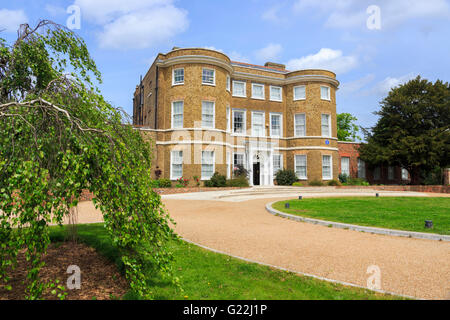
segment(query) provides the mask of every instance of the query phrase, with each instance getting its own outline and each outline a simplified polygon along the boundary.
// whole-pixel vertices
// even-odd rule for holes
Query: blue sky
[[[270,61],[285,63],[289,69],[326,68],[336,72],[341,85],[337,95],[337,112],[350,112],[358,118],[358,124],[367,127],[376,123],[376,117],[371,113],[379,108],[379,102],[391,88],[419,75],[431,80],[450,81],[450,0],[282,0],[278,1],[260,0],[146,0],[75,0],[69,1],[55,0],[51,1],[0,0],[0,29],[4,30],[0,35],[10,41],[15,39],[17,26],[24,21],[34,26],[40,19],[50,19],[64,25],[71,14],[67,13],[67,8],[73,4],[80,8],[81,28],[75,31],[86,40],[90,51],[103,75],[102,92],[108,101],[132,114],[132,94],[140,76],[145,74],[158,52],[168,52],[173,46],[186,47],[207,47],[222,51],[234,60],[260,64]]]

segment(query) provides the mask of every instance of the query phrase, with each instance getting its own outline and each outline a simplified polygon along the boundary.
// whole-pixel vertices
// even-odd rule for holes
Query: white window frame
[[[205,85],[215,86],[216,84],[216,72],[215,72],[216,70],[212,68],[202,68],[202,84]],[[208,82],[204,82],[203,73],[206,70],[213,71],[213,83]]]
[[[214,129],[215,127],[215,103],[214,101],[204,100],[202,101],[202,124],[202,128],[209,129]],[[203,103],[206,103],[204,102],[208,103],[212,103],[213,105],[213,120],[212,127],[204,126],[203,119],[204,112],[203,111],[203,107],[204,107]]]
[[[237,155],[241,155],[242,157],[242,163],[243,161],[242,165],[245,169],[246,168],[245,159],[245,153],[241,152],[233,152],[232,157],[232,169],[233,167],[232,171],[235,171],[233,170],[237,164],[236,162],[235,164],[235,156]]]
[[[283,88],[280,86],[270,86],[270,101],[281,102],[283,101]],[[278,98],[274,98],[273,93],[273,89],[276,89],[274,88],[280,89],[280,96],[279,100]]]
[[[174,180],[173,181],[183,177],[183,151],[181,150],[171,150],[170,157],[170,180]],[[181,165],[181,175],[179,176],[174,176],[173,167],[173,165]],[[181,153],[181,163],[174,163],[174,152]]]
[[[341,174],[346,174],[349,178],[350,174],[350,157],[341,157]],[[346,169],[344,172],[343,160],[345,159],[347,160]]]
[[[232,96],[235,97],[243,97],[243,98],[247,97],[246,92],[246,82],[244,81],[240,81],[235,80],[231,81],[233,82],[233,87]],[[234,88],[235,90],[235,84],[243,84],[243,93],[244,91],[243,95],[236,94]]]
[[[242,109],[232,109],[232,117],[231,124],[232,126],[231,131],[233,134],[240,135],[246,135],[247,128],[246,119],[246,114],[247,114],[246,110]],[[243,133],[235,132],[235,128],[234,124],[235,124],[234,118],[235,120],[234,114],[237,112],[241,112],[244,114],[243,119]]]
[[[279,137],[279,138],[283,137],[283,114],[281,113],[269,113],[270,127],[270,136],[273,137]],[[280,135],[274,135],[272,131],[272,118],[273,114],[275,116],[279,116],[280,120]]]
[[[172,71],[172,86],[180,85],[184,85],[185,77],[185,75],[184,68],[174,68]],[[175,71],[177,71],[178,70],[183,70],[183,81],[181,82],[176,82],[175,79]]]
[[[332,136],[331,121],[331,114],[323,113],[321,115],[320,121],[321,119],[321,135],[322,137],[326,137],[328,138]],[[322,118],[324,115],[328,116],[328,129],[329,133],[328,135],[324,135],[323,129]]]
[[[182,100],[178,100],[176,101],[172,101],[171,116],[171,128],[173,129],[177,129],[184,128],[184,101]],[[174,109],[175,103],[177,103],[180,102],[182,103],[182,123],[181,127],[175,127],[174,124]]]
[[[230,106],[227,106],[226,109],[226,122],[227,120],[226,132],[231,132],[231,110]]]
[[[308,178],[308,158],[306,154],[297,154],[295,155],[294,156],[294,171],[296,175],[299,180],[307,180]],[[297,157],[304,157],[305,159],[305,176],[299,176],[298,172],[297,171]]]
[[[265,86],[266,85],[257,83],[253,83],[251,84],[252,88],[252,95],[251,97],[252,99],[265,100]],[[258,97],[257,95],[256,97],[254,92],[255,92],[254,88],[256,87],[262,87],[262,96]]]
[[[306,135],[306,129],[307,131],[306,124],[306,113],[298,113],[294,114],[294,136],[297,137],[305,137]],[[298,115],[304,115],[304,133],[303,135],[299,134],[298,135],[297,129],[296,116]]]
[[[231,78],[228,74],[226,80],[227,81],[226,84],[226,90],[230,92],[231,88]]]
[[[328,86],[320,86],[320,92],[321,100],[331,101],[331,88]],[[322,94],[322,88],[326,88],[327,90],[327,97],[323,97]]]
[[[295,101],[306,100],[306,85],[298,85],[300,86],[295,86],[293,89],[293,100]],[[305,91],[304,97],[300,97],[300,98],[296,96],[296,89],[299,88],[304,88],[304,93]]]
[[[322,180],[332,180],[333,178],[333,159],[332,155],[322,155]],[[328,177],[324,176],[324,159],[325,157],[329,157],[330,159],[330,176]]]
[[[403,168],[401,168],[401,178],[404,182],[405,181],[409,180],[409,171],[407,169]]]
[[[232,164],[231,161],[231,153],[232,152],[228,151],[226,153],[226,158],[227,174],[227,179],[231,179]]]
[[[210,178],[214,175],[215,169],[215,152],[213,151],[203,150],[201,156],[201,180],[210,180]],[[211,176],[208,177],[203,175],[203,164],[204,166],[203,159],[203,153],[206,152],[212,153],[212,170]],[[211,165],[210,163],[205,163],[205,165]]]
[[[273,174],[274,178],[275,176],[278,171],[279,170],[283,170],[284,166],[283,165],[283,154],[280,154],[277,153],[273,154],[273,164],[275,163],[274,158],[274,157],[278,157],[279,155],[280,159],[280,166],[278,170],[275,170],[275,166],[273,166]]]
[[[264,137],[266,136],[265,119],[265,112],[261,111],[252,111],[251,116],[251,130],[252,136],[259,137]],[[254,115],[257,114],[262,114],[262,135],[260,134],[256,134],[254,130]]]
[[[358,158],[357,161],[357,174],[358,178],[366,179],[366,165],[364,161],[362,159]]]

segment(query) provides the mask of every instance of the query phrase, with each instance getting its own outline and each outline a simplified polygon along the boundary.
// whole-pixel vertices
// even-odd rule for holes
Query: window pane
[[[274,176],[280,169],[281,171],[281,155],[273,155],[273,172]]]
[[[241,82],[233,82],[233,95],[240,96],[246,96],[245,91],[245,83]]]
[[[271,135],[280,137],[281,135],[281,115],[271,115]]]
[[[179,101],[180,102],[174,102],[173,105],[173,112],[172,117],[173,121],[173,127],[176,128],[182,128],[183,126],[183,102]]]
[[[329,118],[331,116],[324,114],[322,114],[322,136],[329,137],[330,135]]]
[[[255,98],[264,98],[264,86],[262,85],[257,85],[253,84],[252,87],[252,97]]]
[[[305,114],[296,114],[295,117],[295,136],[305,136],[306,134],[306,118]]]
[[[388,166],[388,179],[390,180],[394,180],[394,167],[390,166],[389,168]]]
[[[307,177],[307,166],[306,155],[296,155],[295,158],[295,170],[296,174],[299,179],[306,179]]]
[[[202,166],[201,171],[202,179],[208,179],[212,177],[214,169],[214,152],[212,151],[202,151]]]
[[[332,178],[331,169],[331,156],[323,156],[322,160],[323,178],[326,179],[330,179]]]
[[[184,83],[184,69],[175,69],[174,72],[174,84],[177,84]]]
[[[234,111],[233,114],[233,120],[234,132],[237,133],[243,133],[245,132],[244,113],[243,111]]]
[[[296,100],[301,99],[305,99],[306,97],[306,93],[305,86],[294,87],[294,99]]]
[[[270,99],[273,100],[280,101],[282,100],[281,91],[281,87],[270,87]]]
[[[330,90],[329,92],[330,88],[328,87],[321,87],[321,99],[324,99],[329,100],[330,98]]]
[[[348,157],[344,157],[342,158],[341,159],[341,172],[342,174],[346,174],[348,176],[350,175],[350,171],[349,162],[350,159]]]
[[[358,177],[360,178],[364,178],[366,177],[365,172],[365,162],[363,160],[359,159],[358,160]]]
[[[214,102],[203,101],[202,104],[202,127],[205,128],[213,128],[214,126]]]
[[[183,152],[181,151],[172,151],[171,156],[172,154],[172,179],[177,179],[182,177],[183,173],[182,167],[183,159]]]
[[[260,113],[252,113],[252,125],[253,135],[258,136],[263,136],[264,134],[264,114]]]
[[[210,69],[203,69],[202,80],[203,83],[210,84],[214,84],[214,70]]]

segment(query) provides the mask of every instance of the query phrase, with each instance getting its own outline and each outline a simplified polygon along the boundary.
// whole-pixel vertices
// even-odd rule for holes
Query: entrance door
[[[260,163],[258,162],[253,164],[253,185],[260,185]]]

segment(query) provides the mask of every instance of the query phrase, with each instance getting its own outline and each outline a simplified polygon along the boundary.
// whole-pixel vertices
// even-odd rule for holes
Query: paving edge
[[[336,280],[315,275],[292,270],[278,266],[261,262],[238,256],[234,255],[218,250],[202,245],[192,241],[185,238],[180,238],[184,241],[191,244],[212,252],[225,255],[230,257],[250,263],[254,263],[260,265],[265,266],[276,269],[282,271],[293,273],[298,275],[313,278],[319,280],[342,285],[350,287],[358,288],[382,294],[390,295],[409,299],[418,300],[428,300],[426,299],[416,297],[383,290],[375,289],[371,289],[367,287],[356,284],[343,281]]]
[[[266,205],[266,210],[273,215],[278,216],[299,222],[303,222],[320,225],[328,227],[332,227],[375,234],[404,237],[411,238],[431,240],[444,241],[450,241],[450,236],[437,234],[432,234],[417,232],[412,232],[400,230],[379,228],[375,227],[369,227],[350,224],[329,221],[309,218],[290,214],[282,212],[277,210],[272,207],[273,204],[280,201],[274,201]]]

